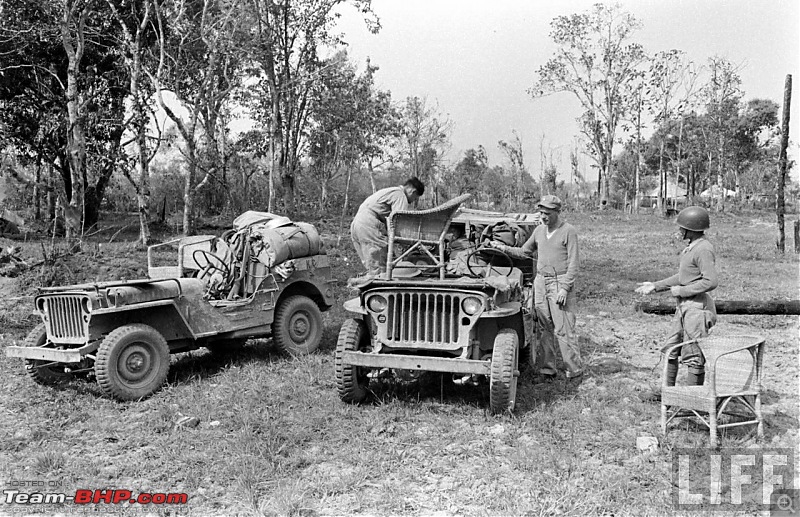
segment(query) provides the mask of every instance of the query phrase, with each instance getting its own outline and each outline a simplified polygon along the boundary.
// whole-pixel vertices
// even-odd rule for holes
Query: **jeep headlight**
[[[483,308],[483,303],[481,299],[477,297],[467,297],[462,301],[461,306],[463,311],[468,315],[473,315],[479,312]]]
[[[367,301],[367,305],[370,310],[374,312],[381,312],[385,310],[387,306],[387,300],[383,296],[379,295],[372,295]]]

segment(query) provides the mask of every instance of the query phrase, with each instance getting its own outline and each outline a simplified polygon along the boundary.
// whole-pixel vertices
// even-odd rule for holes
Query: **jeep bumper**
[[[40,360],[64,363],[79,363],[86,355],[95,352],[99,346],[99,342],[94,342],[78,348],[63,350],[40,347],[31,347],[11,346],[6,348],[6,353],[7,357],[16,357],[31,360]]]
[[[342,361],[347,364],[357,366],[377,368],[386,368],[431,371],[490,375],[491,365],[491,360],[476,360],[440,357],[427,357],[414,355],[396,354],[374,354],[355,351],[343,351],[342,356]]]

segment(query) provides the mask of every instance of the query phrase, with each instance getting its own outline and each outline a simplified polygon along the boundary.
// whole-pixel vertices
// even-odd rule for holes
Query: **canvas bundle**
[[[290,259],[319,254],[322,247],[322,241],[314,226],[308,223],[300,222],[290,222],[277,227],[263,224],[256,224],[250,227],[251,241],[253,257],[263,264],[270,268]]]
[[[480,242],[491,241],[501,242],[509,246],[513,246],[517,247],[523,245],[529,236],[529,233],[521,226],[504,222],[500,222],[484,228],[481,234]]]

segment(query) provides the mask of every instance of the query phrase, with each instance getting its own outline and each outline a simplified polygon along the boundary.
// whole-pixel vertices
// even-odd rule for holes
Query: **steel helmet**
[[[702,231],[707,230],[710,226],[710,220],[708,212],[705,208],[698,206],[689,206],[680,211],[677,217],[677,224],[682,228],[693,231]]]

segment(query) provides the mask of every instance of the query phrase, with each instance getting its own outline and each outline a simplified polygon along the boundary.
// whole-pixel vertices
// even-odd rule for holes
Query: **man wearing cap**
[[[583,374],[583,364],[580,354],[576,330],[576,301],[574,285],[579,269],[579,253],[577,231],[572,225],[559,219],[562,203],[556,195],[544,195],[539,202],[538,206],[543,224],[536,227],[531,236],[521,247],[514,247],[493,241],[489,245],[517,258],[531,257],[538,251],[537,272],[534,282],[534,305],[542,334],[541,347],[543,354],[543,365],[539,373],[546,380],[553,380],[557,374],[555,341],[557,340],[566,370],[567,380],[579,380]]]
[[[670,334],[665,344],[665,348],[683,342],[708,336],[708,331],[716,322],[717,317],[714,300],[708,293],[717,287],[718,281],[715,265],[715,254],[713,245],[707,240],[704,233],[710,226],[709,214],[703,207],[691,206],[682,210],[677,217],[677,223],[681,230],[682,239],[689,240],[681,255],[678,273],[659,282],[642,282],[634,292],[646,295],[650,293],[669,290],[676,299],[677,306]],[[692,385],[704,385],[705,359],[699,346],[695,343],[690,343],[672,351],[668,358],[666,386],[674,386],[677,377],[679,358],[688,368],[687,384]],[[660,399],[660,392],[652,395],[653,399]]]
[[[401,186],[390,187],[379,190],[371,195],[361,204],[357,213],[351,224],[351,239],[359,258],[367,270],[367,275],[378,275],[386,270],[388,245],[387,218],[392,211],[406,210],[424,194],[425,186],[417,177],[412,177]]]

